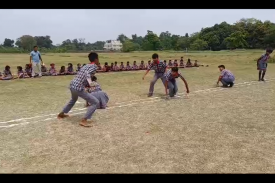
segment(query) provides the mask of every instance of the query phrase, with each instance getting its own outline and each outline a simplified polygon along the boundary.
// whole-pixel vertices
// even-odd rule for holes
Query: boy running
[[[178,72],[178,67],[173,67],[172,69],[167,71],[164,75],[166,81],[165,82],[165,91],[167,98],[168,96],[167,88],[168,89],[169,87],[169,95],[170,97],[174,97],[176,94],[178,90],[176,79],[176,78],[180,77],[184,83],[186,88],[186,92],[188,95],[189,91],[189,88],[187,82],[184,77],[183,77],[181,73]]]
[[[259,81],[265,81],[264,78],[266,72],[267,66],[267,62],[270,57],[270,54],[274,51],[271,49],[267,49],[265,54],[262,55],[257,61],[257,68],[259,71]]]
[[[97,108],[99,101],[94,96],[89,94],[90,93],[85,92],[85,87],[88,83],[90,86],[92,82],[91,79],[91,75],[95,74],[97,70],[97,65],[99,62],[98,55],[97,53],[91,52],[88,56],[89,60],[91,63],[84,66],[81,69],[70,83],[71,99],[67,105],[64,108],[62,112],[58,114],[58,118],[64,118],[69,116],[65,114],[71,110],[71,109],[74,105],[78,99],[78,97],[80,97],[87,101],[87,102],[91,104],[88,108],[86,114],[79,124],[80,125],[86,127],[92,127],[87,122],[88,119],[90,119]]]
[[[154,90],[154,86],[158,79],[161,79],[164,85],[165,83],[164,72],[165,74],[166,70],[167,66],[163,63],[165,62],[159,60],[159,58],[158,54],[154,53],[152,56],[153,62],[148,66],[147,70],[142,79],[144,80],[145,77],[151,69],[156,71],[153,79],[150,84],[149,92],[148,97],[151,97],[153,94]]]

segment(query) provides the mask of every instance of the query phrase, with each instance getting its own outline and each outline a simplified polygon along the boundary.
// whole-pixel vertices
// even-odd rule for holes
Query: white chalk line
[[[117,104],[122,104],[134,102],[138,101],[149,100],[153,100],[161,98],[159,97],[150,97],[152,98],[139,99],[130,101],[120,102],[114,103]],[[228,88],[210,88],[208,89],[198,90],[190,93],[194,93],[205,92],[212,91],[224,90]],[[234,84],[234,88],[235,87],[239,85],[251,85],[253,83],[259,83],[259,81],[249,81],[251,82],[246,82]],[[268,82],[271,80],[274,80],[275,78],[271,78],[271,79],[265,81]],[[177,93],[180,94],[186,94],[184,93]],[[188,94],[191,95],[193,94]]]
[[[162,100],[162,98],[160,97],[155,97],[151,99],[153,100],[148,101],[148,98],[147,99],[133,100],[135,101],[139,101],[135,103],[131,103],[133,101],[128,101],[129,103],[124,105],[114,106],[113,106],[106,108],[106,110],[110,110],[111,109],[125,107],[134,105],[138,104],[154,102]],[[52,116],[56,116],[59,114],[49,114],[45,115],[37,116],[26,118],[17,119],[3,122],[0,122],[0,124],[4,124],[8,123],[24,121],[37,118]],[[217,91],[229,89],[227,88],[218,88],[220,89],[213,88],[209,88],[211,89],[199,90],[192,92],[195,93],[207,91],[211,91],[213,92]],[[13,124],[5,126],[0,126],[0,128],[6,128],[16,126],[22,124],[28,124],[31,122],[23,122],[25,123]],[[245,82],[237,84],[234,85],[247,85],[253,83],[259,83],[259,81],[252,81],[250,82]],[[70,113],[83,110],[86,110],[86,108],[75,108],[74,110],[70,111]],[[51,120],[57,118],[55,117],[51,118],[47,118],[42,120],[36,121],[37,122]],[[86,112],[80,112],[78,113],[71,114],[69,115],[73,115],[82,114]],[[177,97],[181,98],[183,96],[178,96],[186,93],[178,93]],[[270,78],[272,79],[266,80],[266,82],[270,82],[270,81],[275,79],[275,78]],[[143,100],[147,100],[147,101],[140,102]],[[189,96],[194,94],[190,93],[192,94],[188,94]]]

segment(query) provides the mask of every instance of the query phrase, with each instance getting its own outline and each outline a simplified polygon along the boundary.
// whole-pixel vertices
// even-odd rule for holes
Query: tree
[[[160,41],[158,36],[156,35],[158,34],[153,33],[153,32],[149,30],[148,29],[147,34],[144,38],[144,41],[142,45],[143,50],[159,50],[160,48]]]
[[[29,35],[24,35],[22,36],[17,40],[16,45],[18,45],[18,46],[23,48],[25,50],[30,51],[34,48],[32,47],[35,46],[37,42],[35,41],[37,40],[33,39],[35,38]]]
[[[188,39],[189,36],[188,32],[187,34],[186,32],[185,37],[187,37]]]
[[[125,52],[129,52],[134,51],[139,49],[139,45],[136,43],[134,43],[130,40],[126,40],[123,44],[122,51]]]
[[[168,31],[164,32],[161,32],[160,36],[159,37],[160,42],[161,46],[162,49],[167,50],[171,50],[172,48],[172,38],[171,40],[172,36],[171,33]]]
[[[35,36],[34,39],[35,39],[37,43],[36,43],[38,47],[43,48],[48,48],[48,49],[53,47],[51,38],[49,38],[51,37],[47,35],[45,36]]]
[[[3,45],[5,47],[14,47],[14,40],[13,40],[6,38],[5,39]]]
[[[129,39],[128,37],[123,34],[120,34],[119,36],[118,34],[117,41],[119,41],[123,44],[125,41]]]
[[[208,46],[207,42],[201,39],[196,39],[190,46],[191,49],[194,50],[205,50]]]
[[[248,45],[245,39],[246,38],[246,34],[245,36],[241,31],[238,31],[231,34],[231,35],[224,40],[228,48],[243,48],[248,46]]]
[[[177,50],[185,50],[185,49],[190,47],[190,39],[188,37],[184,36],[185,37],[180,37],[177,42],[176,45]]]

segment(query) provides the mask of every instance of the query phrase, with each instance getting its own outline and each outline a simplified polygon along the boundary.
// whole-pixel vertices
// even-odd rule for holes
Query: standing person
[[[180,77],[185,84],[186,90],[187,95],[189,92],[189,88],[187,82],[184,77],[183,77],[181,73],[178,72],[178,67],[172,67],[170,71],[169,69],[164,75],[166,81],[165,82],[165,92],[167,97],[168,95],[167,90],[169,87],[169,95],[170,97],[174,97],[176,94],[178,90],[177,81],[176,83],[176,78]]]
[[[218,67],[221,72],[221,73],[219,77],[217,82],[217,86],[218,86],[220,81],[223,85],[223,87],[233,87],[235,79],[235,77],[232,73],[231,71],[227,70],[226,70],[224,65],[219,65]]]
[[[32,78],[34,78],[35,74],[35,68],[37,68],[39,77],[43,76],[42,75],[41,68],[41,63],[43,66],[43,63],[40,52],[39,53],[38,48],[39,47],[35,46],[34,45],[33,50],[30,54],[30,63],[32,66]]]
[[[91,86],[92,83],[91,76],[95,74],[97,70],[97,64],[99,63],[98,54],[94,52],[91,52],[88,56],[89,60],[91,63],[84,66],[81,69],[70,83],[71,99],[67,105],[64,108],[62,112],[58,114],[58,118],[64,118],[69,116],[65,114],[71,110],[71,109],[74,105],[78,99],[78,97],[84,98],[83,99],[87,102],[91,104],[87,109],[87,112],[84,117],[79,124],[80,125],[86,127],[90,127],[92,126],[88,124],[87,120],[90,119],[97,108],[99,101],[93,96],[85,92],[85,87],[87,84]]]
[[[267,62],[270,57],[270,54],[274,51],[271,49],[266,49],[266,53],[261,56],[257,61],[257,68],[259,71],[259,81],[265,81],[264,78],[266,72],[267,66]]]
[[[164,85],[165,83],[164,72],[165,74],[166,70],[167,66],[163,63],[165,62],[159,60],[159,58],[158,54],[154,53],[152,56],[153,62],[148,66],[147,70],[142,79],[144,80],[145,77],[151,69],[154,70],[155,70],[155,74],[153,80],[151,81],[149,90],[148,97],[151,97],[153,94],[154,90],[154,86],[158,79],[161,79]]]

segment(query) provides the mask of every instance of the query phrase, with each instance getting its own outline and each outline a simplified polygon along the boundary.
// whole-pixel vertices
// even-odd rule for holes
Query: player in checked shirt
[[[169,87],[169,95],[170,97],[174,97],[178,91],[178,87],[177,85],[176,78],[180,77],[183,81],[185,84],[186,89],[186,93],[189,93],[189,88],[187,82],[184,77],[183,77],[181,73],[178,72],[178,67],[172,67],[172,69],[167,71],[164,75],[166,81],[165,82],[165,93],[168,98],[168,94],[167,90]]]
[[[98,55],[97,53],[91,52],[88,56],[89,60],[91,63],[84,66],[81,69],[70,83],[71,99],[67,105],[63,108],[62,112],[58,114],[58,118],[64,118],[69,116],[67,115],[66,115],[72,108],[75,104],[79,97],[83,98],[87,102],[92,105],[87,108],[87,112],[84,117],[79,124],[80,125],[86,127],[90,127],[92,126],[88,124],[87,120],[91,118],[97,107],[99,103],[98,99],[92,95],[91,95],[85,91],[85,87],[88,83],[90,87],[92,83],[91,76],[95,74],[97,70],[97,66],[99,62]]]
[[[145,77],[151,69],[156,71],[153,79],[150,84],[149,92],[148,97],[151,97],[153,94],[154,90],[154,86],[158,79],[161,79],[164,85],[165,83],[164,73],[166,72],[166,68],[167,68],[166,64],[164,64],[164,62],[159,60],[159,57],[156,53],[152,55],[153,63],[151,63],[148,67],[146,72],[142,79],[144,80]]]

